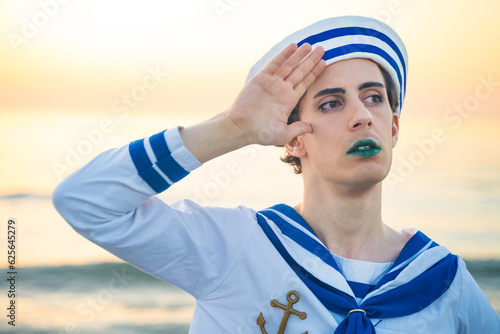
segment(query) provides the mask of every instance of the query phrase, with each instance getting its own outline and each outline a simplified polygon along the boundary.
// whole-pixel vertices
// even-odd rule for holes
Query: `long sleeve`
[[[53,194],[53,201],[56,208],[64,218],[78,233],[127,262],[150,274],[179,286],[197,298],[205,296],[216,288],[230,271],[251,231],[255,226],[255,213],[246,207],[226,208],[201,207],[192,201],[182,200],[168,205],[154,195],[167,189],[201,165],[184,146],[177,127],[123,147],[102,153],[85,166],[71,175],[56,188]]]

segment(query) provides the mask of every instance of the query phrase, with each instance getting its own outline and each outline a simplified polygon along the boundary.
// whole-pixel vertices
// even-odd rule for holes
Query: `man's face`
[[[396,144],[398,132],[398,118],[393,113],[389,104],[383,76],[375,62],[365,59],[349,59],[329,65],[309,88],[300,103],[300,120],[312,124],[313,132],[299,137],[287,145],[288,152],[300,158],[304,177],[315,182],[332,182],[350,186],[370,186],[382,181],[388,174],[392,159],[392,149]]]

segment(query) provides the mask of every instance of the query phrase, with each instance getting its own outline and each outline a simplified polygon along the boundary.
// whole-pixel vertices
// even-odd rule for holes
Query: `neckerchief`
[[[333,256],[317,237],[311,228],[293,208],[280,204],[257,213],[258,224],[282,257],[324,306],[332,312],[346,316],[336,329],[334,334],[376,334],[375,329],[370,319],[383,319],[401,317],[416,313],[428,306],[448,290],[456,274],[458,266],[458,257],[452,254],[445,248],[432,241],[419,231],[409,240],[388,272],[364,297],[358,305],[353,290],[342,274]],[[325,275],[314,274],[307,270],[299,257],[294,258],[292,245],[286,246],[287,238],[308,252],[315,255],[326,269],[332,271],[336,283],[326,282]]]

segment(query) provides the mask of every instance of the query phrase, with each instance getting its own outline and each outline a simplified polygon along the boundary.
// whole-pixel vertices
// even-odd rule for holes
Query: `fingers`
[[[262,72],[272,75],[276,74],[282,65],[295,53],[297,49],[297,45],[295,43],[291,43],[293,44],[290,44],[274,57],[262,70]]]
[[[304,94],[309,87],[325,68],[326,66],[326,62],[322,59],[320,59],[320,61],[316,63],[313,69],[297,84],[296,84],[294,88],[300,97]]]
[[[289,81],[294,87],[301,83],[308,87],[321,72],[324,67],[320,64],[325,62],[321,58],[324,53],[323,47],[319,46],[312,51],[307,58],[306,58],[299,64],[293,70],[288,76],[285,80]],[[307,79],[307,82],[303,82],[303,81]]]
[[[272,76],[275,75],[291,83],[295,90],[303,93],[323,70],[325,66],[324,62],[321,58],[324,53],[324,49],[320,46],[311,51],[312,47],[306,43],[298,48],[296,44],[292,43],[285,48],[270,61],[261,71]]]
[[[287,78],[293,71],[297,69],[297,67],[306,56],[310,53],[312,48],[310,44],[305,43],[296,50],[281,66],[276,74],[282,78]]]
[[[287,126],[289,127],[288,128],[288,137],[286,142],[288,142],[294,138],[298,136],[303,135],[307,133],[312,133],[313,130],[311,125],[308,123],[301,121],[297,121]]]

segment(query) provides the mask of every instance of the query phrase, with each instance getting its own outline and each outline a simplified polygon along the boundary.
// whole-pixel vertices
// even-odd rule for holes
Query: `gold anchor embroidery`
[[[272,307],[277,307],[282,309],[285,311],[281,322],[277,334],[283,334],[290,314],[298,315],[303,321],[308,315],[304,312],[300,312],[294,309],[293,310],[293,305],[299,301],[300,297],[299,293],[293,290],[287,293],[287,299],[288,303],[286,306],[279,303],[275,298],[270,303]],[[266,322],[261,312],[257,319],[257,323],[261,330],[262,334],[268,334],[264,327]],[[302,334],[308,334],[308,330],[306,332]]]

